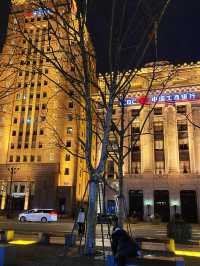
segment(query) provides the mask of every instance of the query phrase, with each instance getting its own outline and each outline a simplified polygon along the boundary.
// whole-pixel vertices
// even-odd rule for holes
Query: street
[[[24,233],[32,235],[32,234],[42,232],[48,232],[57,233],[61,235],[67,232],[71,232],[74,224],[75,223],[71,220],[59,220],[58,222],[52,223],[30,222],[25,222],[23,223],[16,220],[11,220],[3,219],[1,220],[0,221],[0,229],[14,229],[17,234]],[[153,225],[150,223],[139,223],[135,224],[131,224],[131,230],[133,235],[137,237],[150,237],[155,238],[162,239],[166,238],[166,224]],[[197,224],[192,226],[192,239],[195,240],[199,240],[200,238],[200,226]],[[101,234],[101,226],[97,224],[97,236]],[[107,224],[103,225],[105,235],[107,232],[108,228]],[[124,230],[125,229],[127,229],[125,224]]]

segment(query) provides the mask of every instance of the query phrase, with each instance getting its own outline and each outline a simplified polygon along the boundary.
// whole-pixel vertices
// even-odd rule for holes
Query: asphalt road
[[[0,229],[12,229],[16,231],[16,233],[24,233],[31,234],[41,232],[50,232],[54,233],[63,234],[67,232],[71,232],[74,224],[73,221],[67,220],[60,221],[53,223],[30,222],[25,222],[23,223],[16,220],[12,220],[2,219],[0,221]],[[153,225],[149,223],[139,223],[135,224],[131,225],[132,234],[138,237],[150,237],[164,239],[166,238],[166,224],[154,225]],[[200,225],[193,225],[192,228],[192,239],[199,240],[200,238]],[[97,235],[101,235],[101,228],[99,224],[97,227]],[[107,233],[108,225],[103,225],[105,234]],[[126,230],[126,225],[125,228]]]

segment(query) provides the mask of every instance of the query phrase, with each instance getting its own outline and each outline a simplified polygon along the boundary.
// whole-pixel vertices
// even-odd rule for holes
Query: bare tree
[[[109,10],[110,18],[108,22],[109,34],[107,42],[107,53],[108,71],[109,75],[105,74],[102,75],[105,85],[105,89],[98,85],[95,69],[95,54],[91,43],[89,34],[86,28],[88,11],[93,7],[94,3],[85,1],[78,1],[78,11],[74,1],[69,0],[49,1],[36,0],[38,1],[28,1],[26,6],[13,6],[9,29],[10,35],[14,42],[10,41],[6,48],[15,52],[15,60],[6,66],[12,70],[25,76],[31,74],[31,78],[26,82],[28,88],[32,86],[32,78],[36,72],[39,78],[44,77],[48,79],[52,87],[56,88],[56,93],[60,92],[63,97],[70,97],[79,107],[84,114],[86,138],[80,140],[84,146],[86,164],[89,177],[88,222],[85,247],[85,253],[89,255],[95,253],[95,239],[97,196],[98,192],[97,185],[104,173],[106,161],[108,156],[107,149],[109,142],[109,137],[112,124],[112,112],[115,101],[119,99],[121,94],[125,97],[127,90],[127,86],[133,79],[137,72],[134,70],[129,71],[128,76],[126,69],[122,70],[121,65],[122,58],[127,50],[131,49],[131,55],[129,59],[126,63],[127,68],[136,68],[140,66],[146,51],[152,39],[155,25],[159,25],[161,19],[170,1],[165,0],[159,1],[151,1],[139,0],[134,4],[129,3],[129,1],[119,1],[114,0],[110,3]],[[30,22],[33,29],[27,28],[26,16],[18,15],[23,8],[27,15],[29,11],[37,17],[41,17],[46,23],[42,31],[38,32],[35,22]],[[98,160],[94,164],[93,157],[93,144],[96,138],[101,139],[101,146]],[[46,68],[52,69],[59,78],[54,78],[46,72]],[[132,42],[131,46],[127,47],[126,39],[131,35]],[[99,106],[105,109],[99,120]],[[33,31],[36,33],[33,41]],[[122,124],[121,131],[125,132]],[[48,45],[47,50],[43,47]],[[98,95],[97,98],[92,95]],[[101,123],[100,127],[97,123]]]
[[[108,157],[113,160],[117,168],[116,173],[117,178],[119,182],[118,186],[120,190],[117,192],[118,198],[118,222],[121,227],[123,226],[125,211],[123,190],[124,168],[124,162],[132,151],[135,149],[141,136],[149,134],[151,135],[153,134],[152,129],[147,122],[154,110],[158,101],[159,97],[165,92],[176,73],[176,67],[172,66],[165,62],[161,62],[159,63],[155,61],[150,67],[146,67],[146,74],[143,74],[138,71],[134,78],[129,85],[125,88],[123,92],[117,96],[118,102],[117,108],[119,115],[112,119],[112,124],[110,136],[110,143],[108,153]],[[133,95],[137,92],[134,89],[134,84],[138,82],[138,79],[144,79],[147,87],[142,90],[143,95],[137,102],[133,103],[141,106],[136,111],[128,121],[127,114],[127,104],[126,102],[128,93]],[[132,126],[137,118],[142,112],[146,113],[140,127],[139,131],[135,132],[133,131]],[[153,103],[148,100],[153,95],[157,95],[157,101],[153,102]],[[157,84],[156,86],[153,84]]]

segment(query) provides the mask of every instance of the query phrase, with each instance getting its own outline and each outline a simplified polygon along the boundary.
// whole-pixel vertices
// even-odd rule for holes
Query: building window
[[[65,172],[64,173],[65,175],[69,175],[69,168],[65,168]]]
[[[16,162],[20,162],[20,156],[17,155],[16,158]]]
[[[13,190],[14,193],[17,193],[18,191],[18,185],[15,184]]]
[[[11,149],[14,149],[14,145],[15,144],[11,143]]]
[[[35,156],[33,155],[31,155],[30,160],[32,163],[35,159]]]
[[[177,113],[182,114],[186,114],[186,112],[187,110],[185,105],[180,105],[176,107],[177,111]]]
[[[69,106],[68,104],[69,108],[73,108],[73,102],[69,102]]]
[[[68,127],[67,130],[67,134],[72,134],[73,130],[72,127]]]
[[[154,115],[162,115],[162,107],[156,107],[158,108],[154,108]]]
[[[42,108],[43,110],[46,109],[47,105],[46,104],[42,104]]]
[[[13,121],[14,124],[18,123],[17,122],[17,118],[14,118]]]
[[[25,154],[23,157],[23,161],[26,162],[27,162],[27,156]]]
[[[41,156],[39,154],[37,157],[37,161],[40,162],[41,162]]]
[[[43,143],[39,142],[38,147],[41,148],[42,148],[42,144]]]
[[[71,147],[71,141],[67,141],[66,143],[66,147],[69,147],[67,148]]]
[[[135,117],[139,116],[140,112],[140,110],[138,109],[133,109],[131,110],[131,114],[134,118]]]
[[[12,131],[12,136],[16,136],[16,131],[14,131],[16,130]]]
[[[28,143],[25,143],[24,146],[25,149],[28,148]]]
[[[20,185],[20,193],[24,193],[25,191],[25,185]]]
[[[21,142],[19,145],[19,142],[17,148],[20,149],[21,149]]]
[[[70,121],[74,120],[73,119],[73,118],[72,114],[68,114],[67,116],[67,120]]]
[[[44,98],[47,97],[47,92],[43,92],[43,96]]]
[[[44,84],[45,85],[49,84],[48,83],[45,79]]]
[[[11,155],[9,159],[10,162],[13,162],[13,155]]]
[[[66,154],[65,159],[65,161],[70,161],[70,155],[68,154]]]
[[[43,135],[44,134],[44,130],[42,129],[40,129],[40,135]]]
[[[107,177],[110,178],[114,178],[114,161],[112,160],[108,160],[107,163]]]
[[[15,111],[19,111],[19,106],[15,106]]]

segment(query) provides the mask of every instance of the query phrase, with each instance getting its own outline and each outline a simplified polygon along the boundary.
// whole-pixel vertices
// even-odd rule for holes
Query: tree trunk
[[[96,224],[97,206],[97,201],[98,191],[97,184],[96,180],[94,180],[89,183],[89,203],[87,217],[87,229],[86,234],[85,251],[85,255],[94,255],[95,253],[95,249],[96,231]]]
[[[123,228],[124,220],[124,210],[125,206],[124,205],[123,188],[123,175],[121,170],[123,169],[119,169],[123,167],[123,166],[122,164],[120,168],[120,162],[119,164],[119,168],[118,168],[119,177],[118,175],[119,181],[119,187],[118,204],[118,215],[117,213],[118,219],[118,225],[122,228]]]

